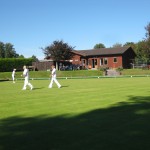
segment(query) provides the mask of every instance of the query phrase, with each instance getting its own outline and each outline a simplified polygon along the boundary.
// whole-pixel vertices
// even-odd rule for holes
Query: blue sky
[[[127,42],[137,42],[141,40],[145,37],[146,30],[144,28],[150,21],[150,10],[149,8],[150,4],[150,0],[0,0],[0,41],[6,43],[8,42],[13,44],[15,49],[17,53],[24,55],[26,57],[30,57],[33,55],[37,56],[40,60],[44,58],[44,54],[40,48],[42,47],[44,48],[49,45],[56,40],[62,40],[72,46],[77,50],[92,49],[95,45],[99,43],[103,43],[106,47],[110,47],[117,43],[125,44]]]

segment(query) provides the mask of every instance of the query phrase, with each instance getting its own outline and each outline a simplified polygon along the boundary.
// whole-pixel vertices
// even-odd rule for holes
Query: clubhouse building
[[[133,49],[130,47],[124,46],[126,47],[108,48],[91,49],[87,50],[73,50],[72,52],[74,55],[72,59],[71,60],[61,61],[59,63],[60,68],[63,66],[77,66],[81,69],[93,69],[108,68],[113,69],[121,67],[125,69],[130,68],[131,68],[134,61],[136,55]],[[33,66],[39,70],[46,70],[50,68],[49,66],[53,63],[55,63],[50,57],[40,62],[33,64]]]
[[[73,50],[74,56],[72,60],[72,64],[76,65],[80,65],[82,68],[93,69],[98,69],[107,67],[108,68],[112,68],[112,69],[121,67],[124,68],[131,68],[131,64],[132,64],[134,60],[136,55],[134,51],[131,47],[120,47],[116,48],[102,48],[98,49],[84,50]]]

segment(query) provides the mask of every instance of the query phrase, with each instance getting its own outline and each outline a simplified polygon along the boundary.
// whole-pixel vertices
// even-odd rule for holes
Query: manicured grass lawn
[[[34,86],[34,90],[30,91],[31,90],[22,91],[23,81],[19,80],[14,84],[10,81],[0,82],[0,150],[149,150],[150,146],[150,77],[141,78],[143,77],[137,77],[135,78],[111,78],[89,79],[72,79],[64,80],[66,79],[59,80],[63,87],[59,90],[55,85],[52,89],[48,89],[49,80],[32,80],[31,82]]]

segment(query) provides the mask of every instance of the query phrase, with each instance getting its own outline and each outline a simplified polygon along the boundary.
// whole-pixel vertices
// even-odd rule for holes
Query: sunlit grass
[[[149,125],[150,121],[149,119],[150,111],[150,89],[149,85],[150,81],[150,77],[140,78],[108,78],[86,79],[63,79],[59,80],[62,86],[59,90],[55,84],[51,90],[48,87],[50,80],[31,80],[31,82],[34,86],[34,90],[27,89],[26,91],[22,91],[23,84],[23,80],[18,81],[14,84],[10,81],[4,82],[0,82],[0,150],[19,150],[30,149],[35,150],[39,149],[60,150],[64,150],[68,149],[73,150],[79,149],[94,150],[104,149],[118,150],[133,149],[140,150],[140,148],[147,149],[150,145],[148,140],[150,131]]]

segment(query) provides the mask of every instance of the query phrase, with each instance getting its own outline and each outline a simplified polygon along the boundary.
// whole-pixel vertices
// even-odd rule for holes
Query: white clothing
[[[14,84],[15,82],[15,70],[13,70],[12,74],[12,78]]]
[[[49,85],[49,88],[53,88],[52,87],[54,81],[57,85],[59,89],[61,86],[59,82],[57,81],[56,76],[56,70],[57,69],[53,68],[51,74],[52,76],[51,81]]]
[[[29,81],[29,70],[28,69],[24,69],[23,73],[24,79],[25,77],[24,83],[23,90],[26,90],[27,86],[28,85],[32,91],[33,87],[32,85]]]

